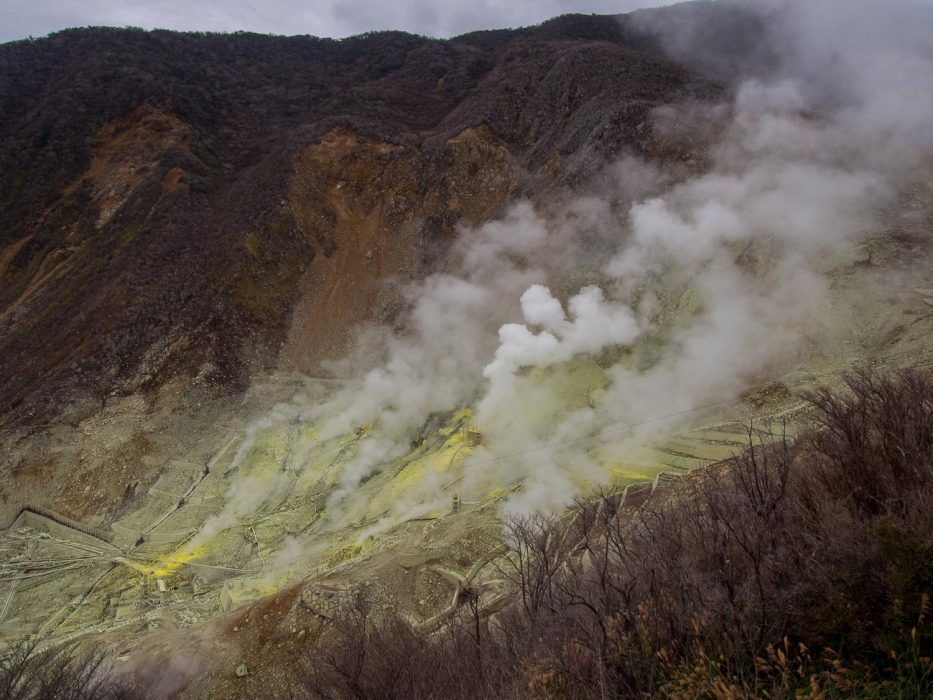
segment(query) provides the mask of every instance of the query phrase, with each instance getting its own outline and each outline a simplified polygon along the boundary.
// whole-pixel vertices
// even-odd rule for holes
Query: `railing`
[[[28,504],[20,509],[10,526],[14,524],[25,511],[40,516],[64,526],[108,543],[112,544],[112,533],[99,528],[86,525],[61,515],[41,506],[32,504]]]

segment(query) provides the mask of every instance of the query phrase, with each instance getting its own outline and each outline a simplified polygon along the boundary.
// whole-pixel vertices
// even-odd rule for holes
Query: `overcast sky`
[[[398,29],[436,37],[446,37],[477,29],[509,27],[534,24],[557,15],[570,12],[597,13],[620,13],[641,7],[668,4],[673,0],[455,0],[300,0],[0,0],[0,42],[32,36],[38,37],[63,28],[88,25],[129,26],[183,30],[235,31],[240,30],[289,35],[298,34],[341,37],[378,29]]]

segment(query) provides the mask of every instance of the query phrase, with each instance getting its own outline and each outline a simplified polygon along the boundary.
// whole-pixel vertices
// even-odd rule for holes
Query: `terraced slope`
[[[569,16],[530,29],[477,33],[445,41],[382,32],[343,40],[88,29],[0,48],[0,525],[0,641],[99,642],[125,667],[197,697],[272,696],[285,690],[290,663],[361,590],[428,630],[441,629],[474,590],[484,616],[509,603],[497,568],[504,519],[514,508],[557,504],[609,483],[632,511],[659,489],[726,460],[750,441],[793,434],[805,416],[801,394],[864,364],[884,369],[933,363],[933,182],[928,151],[917,148],[910,166],[874,173],[836,132],[833,112],[779,103],[758,83],[738,88],[732,65],[689,61],[633,18]],[[701,35],[757,66],[771,51],[760,21],[724,3],[698,5],[728,18]],[[607,412],[607,393],[683,357],[693,360],[617,399],[622,412]],[[497,413],[485,400],[501,366],[509,369]],[[841,149],[821,159],[802,146],[810,141]]]
[[[160,475],[153,482],[135,484],[123,510],[117,516],[88,515],[86,524],[109,529],[109,543],[91,542],[81,533],[37,516],[18,520],[3,537],[3,614],[0,625],[7,641],[38,634],[49,643],[96,634],[117,654],[149,656],[174,634],[191,629],[206,655],[220,643],[259,669],[317,630],[360,590],[369,590],[427,628],[439,625],[459,607],[458,587],[469,581],[483,589],[482,604],[491,613],[505,602],[494,563],[501,543],[501,505],[524,484],[504,481],[477,499],[460,491],[484,440],[467,407],[447,417],[401,457],[390,460],[330,513],[327,503],[346,463],[354,457],[367,435],[367,427],[325,442],[317,441],[317,424],[302,421],[284,406],[322,402],[338,388],[334,382],[283,373],[256,380],[244,403],[222,401],[207,410],[214,418],[193,433],[190,426],[160,427]],[[888,288],[874,298],[865,294],[868,271],[856,261],[833,266],[842,280],[835,295],[840,313],[859,313],[861,321],[828,340],[792,371],[765,380],[742,397],[669,415],[648,416],[638,425],[616,426],[590,437],[584,449],[603,462],[631,508],[637,508],[647,494],[671,481],[730,457],[752,440],[793,433],[805,416],[799,394],[818,385],[836,385],[844,373],[869,359],[879,368],[932,364],[933,309],[920,285],[933,273],[931,250],[912,248],[916,263],[911,276],[901,278],[905,299]],[[125,438],[125,421],[133,418],[133,403],[124,401],[82,428],[102,442]],[[190,692],[224,683],[225,671],[206,664]],[[862,291],[858,310],[846,306],[854,290]],[[261,611],[278,600],[271,622]],[[247,683],[270,683],[260,672]],[[575,388],[585,394],[592,389],[585,381]],[[216,624],[227,632],[214,640]]]

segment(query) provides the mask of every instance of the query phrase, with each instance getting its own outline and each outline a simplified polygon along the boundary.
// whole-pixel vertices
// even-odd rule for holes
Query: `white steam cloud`
[[[655,167],[628,159],[606,169],[605,180],[548,217],[528,203],[514,205],[502,219],[461,233],[449,272],[433,275],[408,291],[412,310],[406,333],[379,335],[384,359],[325,403],[304,408],[303,419],[320,424],[320,441],[367,426],[368,433],[345,468],[328,506],[334,510],[364,479],[404,453],[432,416],[472,405],[485,442],[466,463],[465,497],[479,498],[491,488],[523,482],[507,507],[517,509],[557,507],[574,495],[583,482],[607,477],[585,438],[620,423],[637,423],[732,397],[792,365],[832,320],[821,262],[847,248],[878,223],[878,213],[933,155],[933,63],[928,10],[908,3],[820,0],[742,5],[766,16],[764,41],[778,52],[778,65],[737,82],[727,105],[677,106],[728,121],[717,143],[707,146],[711,164],[704,174],[669,184]],[[699,45],[688,27],[651,24],[668,15],[647,13],[639,19],[683,61],[717,48]],[[569,400],[562,386],[582,357],[603,367],[604,384],[583,399]],[[398,519],[438,500],[438,493],[420,490],[399,506]],[[527,452],[545,443],[563,443],[554,449]],[[656,124],[667,123],[662,109]]]

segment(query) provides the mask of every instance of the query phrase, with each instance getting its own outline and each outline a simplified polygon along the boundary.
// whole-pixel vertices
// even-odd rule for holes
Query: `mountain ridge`
[[[886,22],[886,5],[858,14],[833,0],[769,3],[719,0],[612,16],[564,16],[530,28],[473,33],[441,41],[390,31],[341,40],[87,28],[0,47],[0,521],[0,640],[18,655],[100,645],[118,680],[131,676],[156,697],[264,696],[296,690],[349,698],[358,679],[379,696],[399,668],[413,685],[402,696],[443,695],[432,663],[455,670],[451,696],[660,693],[691,698],[723,687],[788,689],[786,671],[758,667],[785,633],[814,649],[880,630],[902,635],[923,613],[929,581],[928,475],[930,367],[933,362],[933,110],[929,40],[921,22]],[[820,669],[832,659],[800,657],[800,692],[837,687]],[[888,636],[857,640],[887,675]],[[865,594],[873,612],[852,616],[847,596]],[[323,657],[327,663],[296,681],[296,665]],[[529,607],[528,582],[548,600]]]
[[[155,341],[171,333],[170,311],[196,337],[178,357],[179,371],[195,377],[206,362],[217,365],[217,383],[243,387],[249,373],[274,366],[302,271],[328,255],[333,242],[321,244],[297,226],[294,216],[276,203],[287,200],[291,166],[302,144],[316,143],[338,128],[424,152],[423,178],[433,182],[451,156],[445,141],[481,124],[503,143],[527,174],[492,211],[516,196],[537,196],[548,186],[580,182],[607,159],[626,150],[659,152],[646,115],[662,103],[716,96],[720,88],[675,66],[645,39],[625,42],[616,18],[585,19],[603,38],[567,38],[550,23],[506,37],[495,35],[492,49],[476,49],[475,38],[442,42],[391,32],[345,40],[283,39],[252,35],[190,35],[130,30],[78,30],[0,47],[0,135],[0,241],[3,245],[3,333],[2,420],[46,413],[76,386],[99,399],[127,380]],[[421,215],[420,236],[441,255],[462,212],[444,206]],[[224,280],[196,281],[200,270],[235,269],[267,298],[260,309],[228,301],[239,297]],[[29,339],[40,335],[64,351],[49,364],[36,366]],[[93,320],[78,327],[50,308],[63,297]],[[112,182],[105,188],[80,184],[94,181],[89,169],[106,165]],[[257,261],[242,242],[252,234],[270,243]],[[135,299],[136,311],[124,319],[112,300]],[[184,132],[184,142],[156,144],[174,130]],[[228,349],[243,337],[252,338],[242,352]],[[103,316],[113,323],[94,331],[94,321]],[[121,151],[111,142],[117,137],[131,140]],[[101,377],[117,366],[118,381]],[[670,157],[686,158],[675,143]],[[28,60],[30,76],[17,65]],[[18,306],[35,312],[13,313]]]

